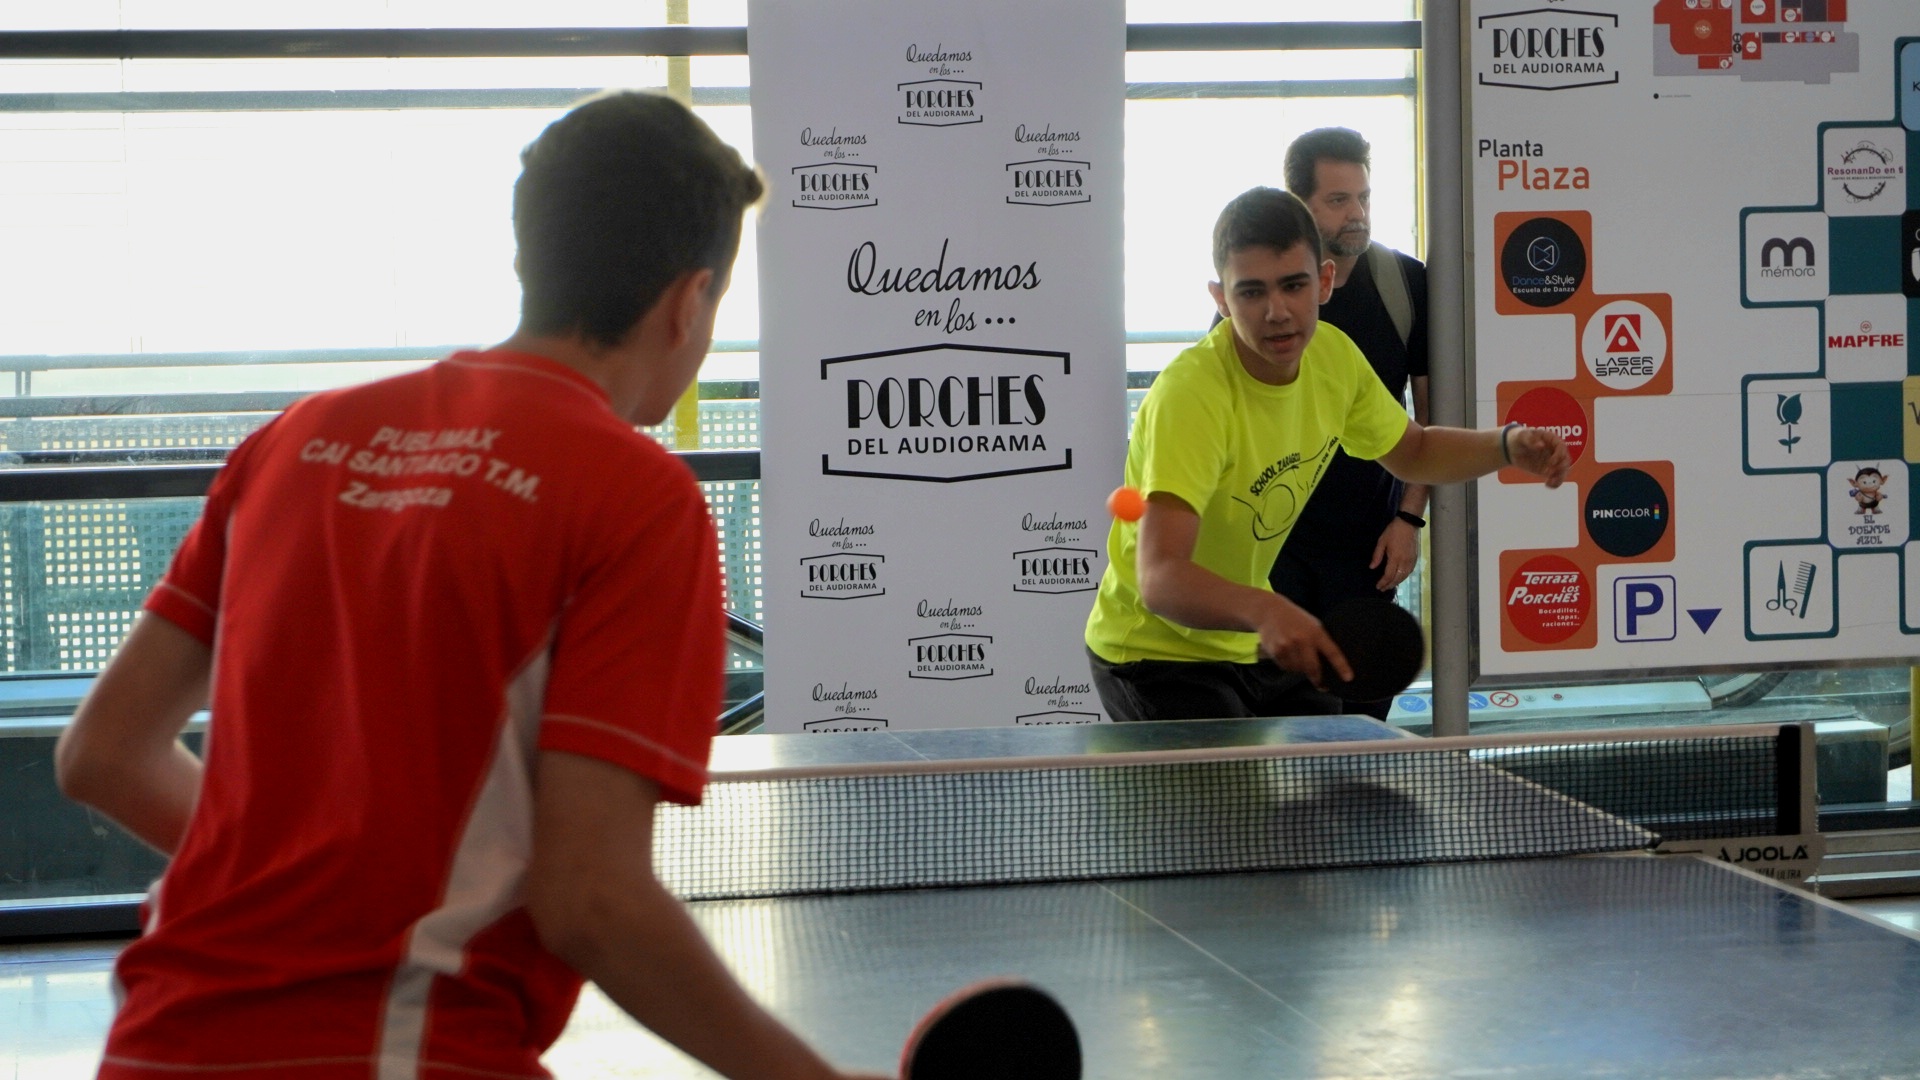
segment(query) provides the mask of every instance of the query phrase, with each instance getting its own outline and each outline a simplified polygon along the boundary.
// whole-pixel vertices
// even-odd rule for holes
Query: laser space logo
[[[845,404],[846,435],[822,455],[822,474],[904,481],[951,483],[1071,469],[1072,449],[1049,437],[1050,396],[1062,388],[1071,366],[1068,353],[957,344],[940,344],[821,360],[821,379],[838,384],[837,399]]]
[[[1668,359],[1668,334],[1658,314],[1644,304],[1629,300],[1617,300],[1600,307],[1587,322],[1581,336],[1581,355],[1589,373],[1602,384],[1612,390],[1623,391],[1641,387],[1660,373]]]
[[[941,681],[958,681],[991,676],[993,672],[989,656],[994,638],[986,635],[948,633],[908,639],[911,659],[908,678]]]
[[[1013,557],[1017,569],[1012,591],[1031,593],[1058,594],[1095,591],[1100,583],[1097,568],[1098,551],[1087,549],[1054,547],[1014,552]]]
[[[1544,7],[1480,17],[1476,25],[1475,51],[1479,85],[1542,91],[1558,91],[1618,84],[1619,72],[1608,59],[1608,49],[1618,36],[1619,16],[1554,7]]]
[[[885,555],[838,552],[832,554],[800,559],[804,576],[801,595],[807,599],[849,600],[887,595],[883,580]]]
[[[1092,168],[1091,163],[1060,159],[1043,159],[1016,162],[1005,165],[1003,170],[1011,181],[1011,191],[1006,197],[1007,204],[1045,207],[1071,205],[1092,202],[1092,197],[1088,190],[1087,176]]]
[[[840,162],[830,162],[795,167],[791,170],[795,184],[793,206],[797,208],[839,210],[878,206],[877,182],[878,168],[872,165]]]
[[[982,82],[940,78],[935,78],[896,84],[896,90],[901,96],[900,110],[897,117],[898,123],[913,126],[941,128],[983,123],[984,117],[982,111],[984,88]]]

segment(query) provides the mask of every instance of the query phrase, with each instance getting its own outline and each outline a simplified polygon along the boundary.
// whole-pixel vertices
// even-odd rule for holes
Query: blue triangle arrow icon
[[[1688,609],[1688,613],[1703,634],[1708,632],[1722,610],[1718,608]]]

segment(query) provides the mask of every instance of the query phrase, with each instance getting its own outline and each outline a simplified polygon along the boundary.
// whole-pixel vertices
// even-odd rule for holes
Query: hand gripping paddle
[[[933,1008],[913,1031],[906,1044],[901,1065],[901,1080],[1079,1080],[1081,1073],[1080,1045],[1071,1018],[1049,994],[1030,984],[1018,980],[1002,979],[973,984],[957,992]]]
[[[1323,621],[1323,627],[1346,658],[1355,675],[1351,681],[1340,681],[1327,666],[1325,691],[1353,702],[1372,702],[1392,697],[1409,686],[1425,661],[1424,639],[1418,619],[1401,606],[1384,599],[1354,598],[1337,605]]]

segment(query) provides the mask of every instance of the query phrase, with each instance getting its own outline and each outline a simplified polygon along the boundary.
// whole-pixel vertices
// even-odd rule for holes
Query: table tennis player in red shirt
[[[699,801],[719,703],[724,649],[713,531],[693,475],[633,425],[660,422],[699,370],[759,177],[686,108],[660,95],[620,92],[575,107],[527,148],[513,198],[522,323],[501,347],[455,355],[416,373],[303,399],[234,451],[212,488],[203,515],[58,744],[60,785],[172,858],[143,911],[144,929],[115,965],[120,1003],[99,1075],[108,1078],[354,1080],[547,1076],[539,1057],[562,1031],[584,976],[652,1030],[729,1078],[843,1078],[746,994],[651,870],[655,804]],[[211,707],[204,763],[178,739],[190,716]]]

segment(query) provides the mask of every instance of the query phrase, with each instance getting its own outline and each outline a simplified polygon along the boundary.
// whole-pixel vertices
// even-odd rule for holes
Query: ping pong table
[[[693,915],[749,988],[840,1064],[888,1070],[917,1015],[958,985],[1014,973],[1053,990],[1079,1023],[1089,1080],[1134,1078],[1637,1077],[1834,1079],[1920,1076],[1920,940],[1818,897],[1708,858],[1626,854],[694,901]],[[1399,733],[1360,718],[1137,725],[1086,730],[883,733],[829,739],[773,736],[722,747],[716,768],[859,759],[984,759],[1175,746],[1395,739]],[[711,1076],[590,995],[547,1062],[562,1076]]]

